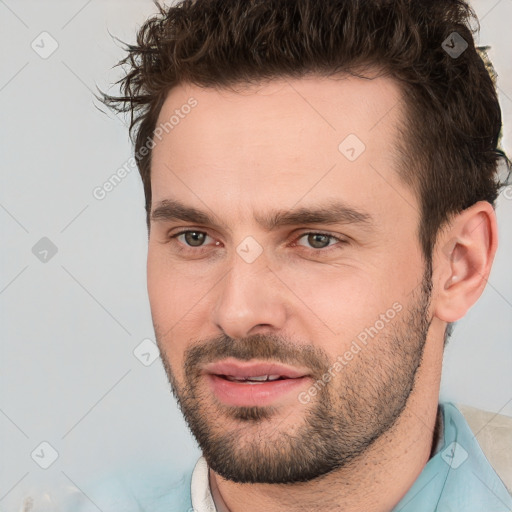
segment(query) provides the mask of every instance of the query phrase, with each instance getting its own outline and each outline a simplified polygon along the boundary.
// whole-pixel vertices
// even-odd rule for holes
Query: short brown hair
[[[472,23],[478,24],[475,14],[464,0],[186,0],[170,7],[163,7],[155,0],[159,12],[145,22],[138,33],[136,45],[125,45],[128,55],[117,65],[128,66],[125,77],[119,80],[121,95],[113,96],[101,92],[100,100],[116,111],[131,113],[130,132],[135,143],[135,153],[145,192],[148,229],[151,206],[151,153],[138,154],[141,147],[152,137],[161,108],[169,90],[183,82],[205,87],[229,88],[241,84],[256,84],[275,78],[299,78],[311,73],[326,76],[376,67],[399,82],[404,95],[407,119],[401,130],[404,140],[398,141],[401,155],[400,176],[415,192],[422,208],[419,237],[425,258],[430,262],[438,230],[450,216],[463,210],[482,199],[494,205],[501,186],[497,171],[499,160],[503,159],[510,174],[511,163],[498,146],[502,122],[492,69],[487,67],[474,43]],[[450,54],[443,42],[453,42],[454,32],[459,44],[468,47],[459,55]]]

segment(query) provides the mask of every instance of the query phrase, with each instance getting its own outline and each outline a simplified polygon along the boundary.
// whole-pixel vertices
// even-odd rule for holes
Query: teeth
[[[228,376],[225,376],[227,380],[241,382],[250,381],[259,382],[270,381],[274,381],[280,378],[280,375],[269,375],[255,376],[247,377],[247,378],[231,376],[227,375]]]

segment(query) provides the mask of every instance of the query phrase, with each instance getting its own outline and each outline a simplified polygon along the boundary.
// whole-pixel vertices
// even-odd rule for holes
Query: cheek
[[[338,352],[356,334],[380,311],[385,300],[382,296],[378,281],[362,263],[354,262],[341,264],[304,264],[281,268],[278,273],[279,277],[293,293],[288,293],[291,318],[298,322],[311,340],[316,340],[328,351]]]
[[[189,308],[191,303],[194,299],[199,300],[203,280],[200,276],[196,275],[184,266],[173,263],[166,253],[166,245],[155,243],[150,243],[148,251],[147,266],[147,286],[152,312],[157,315],[160,321],[166,320],[166,322],[177,321],[177,317]]]
[[[167,322],[165,317],[174,317],[174,309],[175,302],[172,298],[175,292],[175,285],[177,284],[171,277],[168,267],[159,251],[150,244],[148,252],[147,267],[147,286],[149,299],[153,318],[160,326],[165,327]]]
[[[404,283],[391,272],[387,271],[384,261],[380,260],[381,264],[365,265],[358,263],[338,265],[298,266],[280,269],[279,276],[290,288],[296,298],[292,312],[293,317],[300,320],[303,329],[311,340],[317,340],[334,358],[345,351],[353,340],[376,324],[379,331],[387,332],[394,322],[390,319],[399,317],[396,310],[402,310],[407,300],[407,294],[403,292]],[[385,323],[381,327],[382,322],[381,315],[385,316]]]
[[[182,349],[179,344],[183,339],[181,318],[185,317],[187,299],[186,295],[190,292],[190,287],[185,286],[181,276],[173,270],[160,252],[150,247],[148,252],[147,269],[147,287],[152,319],[159,345],[165,352],[165,356],[174,369],[177,355],[181,353]]]
[[[212,287],[210,280],[186,270],[181,266],[171,264],[164,251],[150,246],[148,251],[147,268],[147,287],[152,319],[156,335],[167,360],[175,372],[180,373],[178,369],[182,367],[183,355],[189,341],[197,339],[205,325],[205,308],[208,302],[208,292]]]

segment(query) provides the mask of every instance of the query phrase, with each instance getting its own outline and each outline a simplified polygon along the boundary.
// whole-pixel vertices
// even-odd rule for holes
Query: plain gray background
[[[124,120],[103,114],[94,108],[92,94],[96,84],[104,90],[120,76],[112,68],[124,54],[108,33],[132,43],[137,29],[156,10],[151,0],[88,0],[48,1],[0,0],[0,33],[2,56],[0,69],[1,151],[0,223],[2,236],[0,287],[1,328],[0,383],[0,511],[18,511],[22,497],[31,494],[40,498],[45,488],[57,495],[71,485],[87,493],[92,480],[119,468],[165,467],[179,470],[192,464],[200,454],[178,411],[159,359],[147,367],[133,354],[150,353],[142,357],[146,364],[156,356],[154,338],[145,283],[147,239],[141,182],[136,168],[101,201],[92,194],[133,155]],[[480,301],[456,327],[445,356],[441,398],[512,416],[512,236],[512,188],[500,196],[497,209],[501,241],[489,283]],[[503,147],[512,153],[512,36],[509,25],[512,18],[512,0],[474,1],[482,26],[479,42],[491,46],[490,54],[499,76],[499,89],[505,123]],[[47,470],[39,466],[52,462],[53,449],[59,456]]]

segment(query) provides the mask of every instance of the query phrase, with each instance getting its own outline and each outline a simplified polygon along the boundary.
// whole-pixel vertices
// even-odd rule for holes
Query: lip
[[[294,379],[304,377],[308,375],[308,371],[280,364],[268,362],[241,362],[234,360],[224,360],[219,362],[209,364],[204,367],[203,371],[208,374],[232,376],[238,378],[245,378],[263,375],[278,375],[290,379]]]
[[[273,404],[277,401],[285,399],[293,390],[297,394],[300,388],[310,383],[311,378],[307,371],[279,364],[267,362],[256,362],[252,363],[238,362],[234,360],[225,360],[220,362],[210,364],[204,367],[203,372],[213,393],[221,403],[233,406],[264,406]],[[237,378],[246,378],[263,375],[278,375],[284,378],[280,380],[266,381],[252,383],[227,380],[224,376],[231,376]]]

